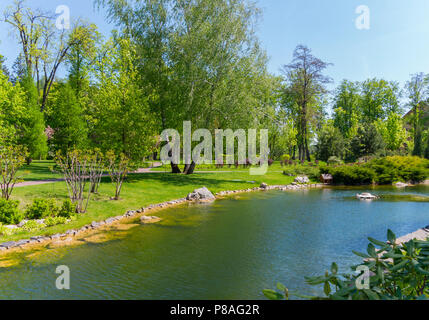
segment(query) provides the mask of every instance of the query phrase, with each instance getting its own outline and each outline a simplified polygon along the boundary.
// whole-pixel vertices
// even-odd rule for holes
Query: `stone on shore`
[[[404,188],[410,186],[406,183],[400,182],[398,182],[394,184],[395,187],[400,188]]]
[[[268,184],[266,183],[261,183],[260,188],[265,189],[269,188],[268,187]]]
[[[306,184],[310,183],[310,181],[308,177],[306,176],[297,176],[299,177],[295,178],[294,182],[298,183],[299,184]]]
[[[214,195],[205,187],[202,188],[198,189],[197,189],[192,192],[193,193],[188,194],[187,199],[189,201],[213,201],[216,199]]]

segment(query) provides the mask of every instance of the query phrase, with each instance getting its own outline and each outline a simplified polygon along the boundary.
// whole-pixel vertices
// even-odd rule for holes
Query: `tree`
[[[310,131],[309,122],[314,113],[315,108],[320,100],[327,91],[326,84],[333,81],[328,77],[323,75],[323,71],[331,64],[322,61],[311,54],[311,50],[304,45],[298,45],[294,52],[292,63],[284,66],[284,71],[288,85],[287,90],[287,94],[291,95],[294,102],[293,105],[297,107],[297,120],[299,159],[310,161],[309,140]]]
[[[406,142],[407,138],[407,132],[403,126],[403,122],[402,117],[398,114],[392,112],[385,121],[379,120],[374,123],[378,131],[382,136],[388,150],[395,151],[399,150]]]
[[[268,73],[266,69],[267,59],[254,34],[254,25],[259,13],[254,4],[244,0],[231,1],[221,0],[195,0],[191,1],[155,0],[132,1],[98,0],[97,4],[106,6],[109,17],[122,26],[123,37],[128,37],[136,47],[136,55],[138,70],[139,88],[146,93],[151,111],[156,115],[156,123],[160,129],[172,128],[181,131],[183,127],[183,121],[191,121],[194,126],[208,129],[213,131],[220,128],[244,128],[252,126],[258,127],[261,116],[271,103],[274,79]],[[189,163],[185,169],[185,173],[192,173],[196,163]],[[177,164],[172,163],[172,171],[181,172]]]
[[[139,85],[139,76],[135,60],[136,54],[136,49],[129,39],[118,37],[114,40],[110,39],[106,44],[102,54],[97,61],[96,80],[97,90],[94,90],[93,103],[90,116],[96,120],[92,134],[92,142],[104,152],[111,150],[116,154],[124,153],[128,158],[138,162],[151,153],[155,144],[156,128],[154,118],[148,104],[148,98],[143,90]]]
[[[361,122],[366,124],[371,123],[380,119],[385,119],[392,113],[401,113],[401,108],[399,102],[400,94],[398,84],[394,82],[389,82],[382,79],[371,79],[364,81],[361,85],[361,97],[360,104]]]
[[[360,84],[357,82],[351,82],[347,80],[343,80],[339,87],[336,89],[334,99],[334,126],[337,127],[344,136],[344,137],[349,138],[356,134],[360,118],[360,111],[359,109],[361,96],[360,95]]]
[[[316,153],[317,159],[324,161],[328,161],[329,158],[333,156],[343,159],[345,152],[345,142],[343,136],[338,128],[334,127],[332,123],[327,123],[318,134],[318,142],[316,146]]]
[[[417,127],[417,131],[415,137],[414,148],[412,154],[413,156],[417,156],[421,157],[423,154],[424,148],[423,150],[423,146],[422,129],[419,127]]]
[[[30,74],[27,74],[21,81],[21,86],[26,95],[26,108],[25,117],[23,120],[22,136],[17,142],[27,147],[28,153],[27,164],[31,163],[32,159],[42,159],[46,157],[48,149],[47,144],[47,137],[45,134],[45,123],[43,113],[41,112],[37,102],[37,89],[34,83],[34,81]]]
[[[61,30],[57,29],[54,23],[55,14],[25,7],[25,0],[15,0],[14,6],[8,8],[4,13],[4,21],[9,24],[18,36],[22,50],[22,55],[25,62],[26,72],[31,74],[32,78],[36,80],[37,87],[37,91],[42,93],[39,102],[43,112],[58,70],[61,65],[65,60],[70,50],[76,46],[80,46],[87,40],[92,38],[93,28],[80,22],[76,23],[69,31],[65,29]]]
[[[59,150],[56,155],[55,160],[63,175],[68,189],[70,200],[75,206],[75,213],[86,213],[91,193],[86,186],[89,179],[89,171],[91,160],[85,151],[77,150],[66,151],[64,156]]]
[[[23,165],[27,156],[27,153],[25,148],[21,146],[10,146],[12,145],[4,146],[4,145],[0,147],[0,169],[1,175],[0,180],[0,184],[2,192],[2,198],[8,200],[9,200],[15,186],[17,182],[19,182],[21,178],[18,174],[18,171]]]
[[[52,98],[47,110],[48,122],[49,126],[55,131],[51,142],[53,144],[55,152],[59,150],[65,153],[69,150],[76,149],[81,149],[86,147],[88,143],[88,131],[83,112],[75,93],[69,83],[58,83],[54,88]]]
[[[427,135],[426,142],[426,147],[424,157],[427,159],[429,159],[429,130]]]
[[[427,74],[421,73],[417,73],[411,76],[411,80],[406,83],[405,88],[408,94],[408,98],[409,100],[408,104],[411,108],[412,112],[412,119],[411,119],[413,130],[414,146],[413,155],[422,155],[422,143],[421,139],[422,121],[422,106],[424,101],[428,98],[429,88],[429,78]]]
[[[127,176],[130,169],[130,159],[126,155],[122,154],[116,156],[113,151],[109,151],[106,155],[107,163],[107,168],[112,181],[115,185],[115,193],[114,200],[119,200],[124,180]]]
[[[354,160],[364,156],[375,155],[376,153],[384,150],[385,146],[384,142],[382,137],[373,124],[366,124],[359,127],[356,135],[351,141],[351,158]]]

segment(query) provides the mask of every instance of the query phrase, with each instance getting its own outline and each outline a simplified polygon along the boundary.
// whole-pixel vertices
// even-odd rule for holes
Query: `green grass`
[[[232,164],[230,168],[227,164],[222,168],[218,168],[214,165],[200,164],[202,165],[197,165],[195,169],[195,172],[207,171],[222,172],[232,172],[230,171],[237,172],[242,172],[249,171],[249,168],[245,168],[240,165],[237,169],[234,164],[233,166]],[[281,166],[280,162],[276,162],[271,166],[269,167],[269,171],[272,172],[282,173],[284,168],[284,167]],[[163,166],[151,169],[153,171],[159,172],[163,172],[167,173],[171,171],[171,169],[170,165],[163,165]],[[180,167],[182,171],[185,165],[181,165]]]
[[[100,221],[115,216],[122,215],[128,210],[133,210],[150,205],[184,197],[195,189],[205,186],[215,193],[222,191],[244,189],[257,187],[263,182],[273,185],[278,184],[290,184],[294,179],[270,170],[265,176],[251,176],[248,170],[237,170],[236,172],[198,173],[189,176],[159,173],[139,174],[130,174],[123,188],[120,201],[109,200],[114,194],[114,186],[110,183],[109,178],[104,178],[100,187],[100,194],[93,195],[87,213],[79,215],[78,219],[66,225],[60,225],[33,232],[23,232],[10,236],[0,237],[0,242],[17,240],[39,235],[51,235],[57,233],[62,233],[70,229],[77,229],[94,221]],[[24,187],[14,189],[11,199],[20,200],[20,206],[22,210],[36,198],[51,198],[56,200],[59,204],[68,197],[65,182],[58,182],[49,184]],[[30,177],[42,177],[46,171],[42,169],[43,165],[35,163],[32,168],[37,168],[37,172],[32,173]]]
[[[44,161],[34,161],[29,165],[24,165],[19,171],[19,175],[21,175],[24,181],[30,181],[45,180],[62,178],[62,175],[59,173],[51,172],[55,164],[53,161],[46,160]]]

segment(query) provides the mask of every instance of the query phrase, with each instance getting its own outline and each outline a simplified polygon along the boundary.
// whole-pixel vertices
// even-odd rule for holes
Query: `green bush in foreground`
[[[70,200],[71,199],[68,199],[64,201],[58,213],[58,217],[70,218],[71,217],[74,215],[75,215],[76,208],[75,207]]]
[[[58,208],[55,203],[56,202],[52,199],[34,199],[32,204],[27,208],[26,213],[26,217],[29,219],[42,219],[50,216],[53,217],[58,215]]]
[[[20,212],[18,208],[19,204],[19,201],[5,200],[7,199],[0,198],[0,223],[3,223],[8,225],[12,224],[16,224],[20,222],[22,220],[23,216]]]
[[[26,231],[31,231],[38,230],[44,227],[43,226],[43,225],[38,223],[34,220],[28,220],[22,227],[22,229]]]
[[[387,234],[388,242],[383,242],[370,238],[367,253],[354,252],[354,254],[365,259],[361,265],[352,267],[352,271],[362,268],[366,268],[369,279],[364,287],[365,278],[364,271],[360,274],[351,273],[347,274],[340,274],[336,263],[332,264],[330,271],[326,271],[325,276],[307,277],[306,282],[312,286],[323,285],[325,297],[306,296],[295,293],[290,293],[282,283],[277,285],[278,291],[270,290],[263,290],[264,295],[270,300],[281,300],[288,299],[292,295],[303,298],[315,300],[426,300],[429,296],[429,240],[425,241],[412,240],[407,243],[396,245],[396,237],[390,229]]]
[[[60,217],[49,217],[45,219],[44,224],[48,227],[49,227],[61,224],[66,224],[67,222],[67,218],[59,216]]]

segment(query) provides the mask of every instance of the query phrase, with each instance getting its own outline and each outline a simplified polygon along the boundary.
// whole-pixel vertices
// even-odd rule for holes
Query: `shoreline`
[[[98,222],[94,221],[90,224],[84,226],[79,229],[72,229],[60,234],[59,233],[49,236],[34,236],[29,239],[25,239],[0,243],[0,256],[18,251],[24,251],[33,249],[37,247],[42,247],[54,242],[60,242],[65,245],[69,244],[78,237],[85,236],[92,234],[119,223],[140,218],[150,212],[155,212],[187,203],[197,203],[199,201],[189,200],[185,197],[179,199],[167,201],[162,203],[149,205],[140,209],[127,211],[125,214],[109,218]],[[315,184],[299,184],[294,183],[287,185],[264,186],[241,190],[229,190],[216,193],[213,201],[222,199],[230,195],[266,191],[289,191],[322,188],[328,185],[319,183]]]

